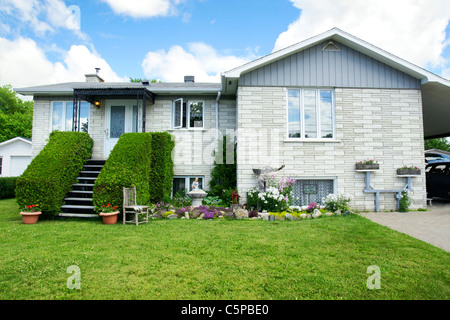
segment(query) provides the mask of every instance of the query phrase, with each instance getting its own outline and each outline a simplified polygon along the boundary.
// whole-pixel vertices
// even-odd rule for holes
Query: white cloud
[[[176,6],[184,0],[101,0],[108,4],[116,14],[121,14],[135,18],[146,18],[160,16],[164,16],[171,15],[176,13]]]
[[[42,1],[34,0],[1,0],[0,11],[4,12],[9,15],[16,17],[19,26],[24,23],[30,25],[31,27],[38,35],[43,36],[48,32],[53,33],[56,29],[60,28],[72,30],[81,38],[85,39],[88,37],[80,31],[80,12],[79,7],[74,5],[67,7],[64,1],[60,0],[46,0]]]
[[[34,40],[25,38],[19,38],[15,40],[9,40],[4,38],[0,38],[0,85],[11,84],[15,87],[21,87],[63,82],[78,81],[85,81],[84,75],[88,73],[94,73],[97,66],[101,68],[100,75],[107,81],[126,81],[129,79],[120,77],[115,73],[104,59],[93,49],[89,49],[83,45],[74,45],[67,51],[63,51],[61,61],[56,62],[52,62],[48,59],[44,50],[38,46]]]
[[[448,62],[442,54],[445,43],[445,30],[450,18],[450,0],[368,0],[364,1],[344,0],[291,0],[294,6],[302,10],[299,18],[288,26],[288,29],[279,36],[274,47],[274,51],[316,35],[333,28],[337,27],[345,31],[406,60],[422,67],[443,67]]]
[[[168,51],[162,50],[148,52],[142,63],[145,76],[150,79],[158,79],[169,82],[182,82],[185,75],[194,75],[196,82],[220,82],[220,73],[241,65],[250,61],[256,58],[254,52],[248,51],[246,56],[240,57],[229,55],[221,55],[212,47],[204,43],[198,42],[196,43],[189,43],[186,50],[180,46],[173,46]]]

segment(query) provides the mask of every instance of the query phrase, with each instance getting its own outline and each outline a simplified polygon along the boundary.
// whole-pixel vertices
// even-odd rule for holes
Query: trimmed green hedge
[[[173,172],[172,152],[174,145],[171,135],[165,132],[156,132],[154,133],[124,133],[119,139],[112,151],[95,183],[94,188],[93,202],[97,211],[101,211],[102,205],[110,204],[119,206],[120,211],[123,201],[123,187],[129,187],[136,186],[137,194],[137,203],[141,205],[147,205],[153,202],[161,201],[165,194],[170,194],[172,188]]]
[[[4,199],[13,198],[15,197],[15,193],[16,183],[17,177],[0,177],[0,199]]]
[[[72,184],[76,183],[78,174],[83,168],[84,163],[91,157],[93,141],[87,133],[81,132],[63,132],[55,131],[50,134],[49,141],[42,151],[35,157],[22,175],[17,179],[16,188],[16,198],[20,207],[33,204],[38,204],[42,210],[43,214],[56,214],[61,212],[60,207],[64,204],[63,200],[65,196],[72,188]]]
[[[173,174],[173,170],[172,151],[174,147],[174,142],[171,135],[166,132],[154,132],[152,135],[152,169],[150,173],[150,201],[154,203],[162,200],[166,195],[170,195],[172,190]]]
[[[110,204],[121,207],[123,202],[123,187],[127,187],[136,186],[138,204],[147,204],[150,202],[149,191],[149,180],[151,167],[152,145],[152,133],[124,133],[119,139],[117,143],[114,147],[101,172],[95,182],[94,186],[93,201],[96,211],[100,211],[103,205]]]

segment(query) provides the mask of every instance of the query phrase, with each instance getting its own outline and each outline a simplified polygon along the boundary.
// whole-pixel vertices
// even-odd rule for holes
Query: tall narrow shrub
[[[152,135],[152,169],[150,173],[149,188],[151,202],[157,202],[162,200],[165,196],[170,195],[172,189],[173,173],[173,166],[172,153],[174,146],[174,142],[171,135],[166,132],[154,132]]]
[[[123,202],[123,187],[129,187],[136,186],[138,204],[145,205],[150,203],[149,182],[152,165],[152,133],[124,133],[119,139],[106,162],[94,185],[93,202],[97,211],[101,211],[102,205],[112,204],[121,207]]]
[[[77,181],[77,177],[82,169],[85,162],[91,157],[93,141],[87,133],[81,132],[63,132],[55,131],[50,134],[49,142],[33,160],[21,176],[17,179],[16,186],[16,196],[19,206],[23,206],[33,204],[38,204],[44,214],[56,214],[60,212],[60,208],[64,203],[63,199],[72,186]]]

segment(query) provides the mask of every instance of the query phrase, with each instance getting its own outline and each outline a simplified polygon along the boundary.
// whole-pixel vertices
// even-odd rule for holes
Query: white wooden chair
[[[139,223],[148,223],[149,206],[137,205],[136,200],[136,186],[131,188],[127,188],[123,187],[123,224],[130,223],[135,223],[137,227]],[[134,214],[134,220],[126,220],[126,214]],[[145,214],[145,217],[139,218],[140,216]]]

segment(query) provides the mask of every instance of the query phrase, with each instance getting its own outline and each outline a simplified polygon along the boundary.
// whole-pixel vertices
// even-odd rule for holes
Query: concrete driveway
[[[413,211],[404,213],[400,212],[376,212],[362,213],[359,215],[366,217],[372,221],[388,227],[394,230],[401,232],[450,252],[450,200],[433,200],[432,206],[427,207],[428,211]]]

